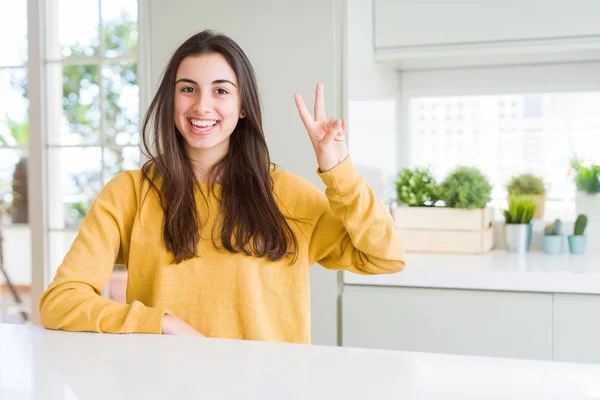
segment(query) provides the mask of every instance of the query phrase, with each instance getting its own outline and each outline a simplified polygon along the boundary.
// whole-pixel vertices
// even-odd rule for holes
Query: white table
[[[600,366],[596,365],[486,358],[273,343],[151,335],[113,335],[49,331],[38,327],[0,324],[0,400],[145,399],[237,399],[249,400],[328,399],[566,399],[570,400],[600,398]]]

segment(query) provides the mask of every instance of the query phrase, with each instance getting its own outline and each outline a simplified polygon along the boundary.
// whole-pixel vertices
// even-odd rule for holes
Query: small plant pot
[[[505,241],[506,249],[511,252],[515,252],[522,253],[529,251],[531,245],[532,231],[532,224],[505,224]]]
[[[575,208],[576,214],[583,214],[587,216],[589,220],[594,221],[600,221],[600,193],[594,194],[589,194],[581,191],[577,191],[575,197]]]
[[[584,235],[571,235],[569,236],[568,237],[568,241],[570,253],[575,254],[584,254],[585,252],[586,245],[587,241],[587,237]]]
[[[563,239],[563,235],[547,235],[543,237],[543,249],[546,254],[558,254],[562,253]]]

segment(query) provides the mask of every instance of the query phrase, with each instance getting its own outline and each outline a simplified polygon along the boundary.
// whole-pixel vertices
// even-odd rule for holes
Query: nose
[[[193,106],[194,111],[201,115],[209,113],[212,109],[212,97],[210,93],[206,93],[200,92],[196,98],[196,101]]]

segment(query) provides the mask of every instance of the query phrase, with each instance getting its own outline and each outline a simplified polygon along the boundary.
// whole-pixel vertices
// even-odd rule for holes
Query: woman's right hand
[[[180,319],[174,316],[169,314],[165,314],[163,318],[162,325],[162,334],[168,335],[185,336],[204,336],[192,327]]]

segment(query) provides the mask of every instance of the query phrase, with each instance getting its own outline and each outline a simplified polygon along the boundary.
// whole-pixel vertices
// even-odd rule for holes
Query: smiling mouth
[[[189,119],[188,122],[192,133],[199,135],[206,135],[210,133],[218,124],[220,120],[201,120]]]

